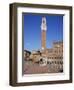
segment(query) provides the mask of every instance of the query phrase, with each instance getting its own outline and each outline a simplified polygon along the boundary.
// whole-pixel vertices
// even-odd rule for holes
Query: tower
[[[46,29],[47,31],[46,19],[45,17],[42,17],[41,30],[41,49],[44,50],[46,49]]]

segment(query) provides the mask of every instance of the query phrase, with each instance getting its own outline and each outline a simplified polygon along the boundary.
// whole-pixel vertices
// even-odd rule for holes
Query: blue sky
[[[41,49],[41,26],[40,28],[41,24],[42,18],[44,15],[46,18],[47,25],[46,38],[46,46],[47,48],[51,48],[52,47],[52,43],[55,41],[59,41],[63,40],[63,16],[59,15],[46,15],[32,14],[28,13],[30,14],[23,14],[24,20],[23,19],[24,23],[24,26],[23,24],[24,30],[24,49],[31,51],[32,50],[36,50]]]

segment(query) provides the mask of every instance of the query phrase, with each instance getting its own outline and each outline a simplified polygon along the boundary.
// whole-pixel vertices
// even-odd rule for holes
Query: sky
[[[23,14],[23,17],[24,21],[23,19],[24,25],[23,23],[24,35],[24,50],[29,50],[29,51],[41,49],[41,27],[42,17],[45,16],[46,18],[47,27],[46,36],[46,47],[48,48],[52,48],[52,43],[55,41],[62,41],[63,39],[63,16],[61,15],[45,15],[41,14],[43,15],[29,13],[27,14]]]

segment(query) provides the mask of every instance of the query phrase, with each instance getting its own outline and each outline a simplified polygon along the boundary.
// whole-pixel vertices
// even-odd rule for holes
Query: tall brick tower
[[[41,38],[42,36],[41,45],[41,49],[44,50],[46,49],[46,29],[47,31],[46,19],[45,17],[42,17],[41,30],[41,36],[42,34]]]

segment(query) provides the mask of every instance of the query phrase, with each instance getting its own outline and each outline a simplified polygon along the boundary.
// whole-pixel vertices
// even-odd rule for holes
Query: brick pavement
[[[32,62],[25,62],[24,65],[24,74],[35,74],[48,73],[59,73],[59,70],[60,66],[58,64],[58,66],[53,64],[51,65],[47,64],[46,66],[40,66],[39,64]]]

